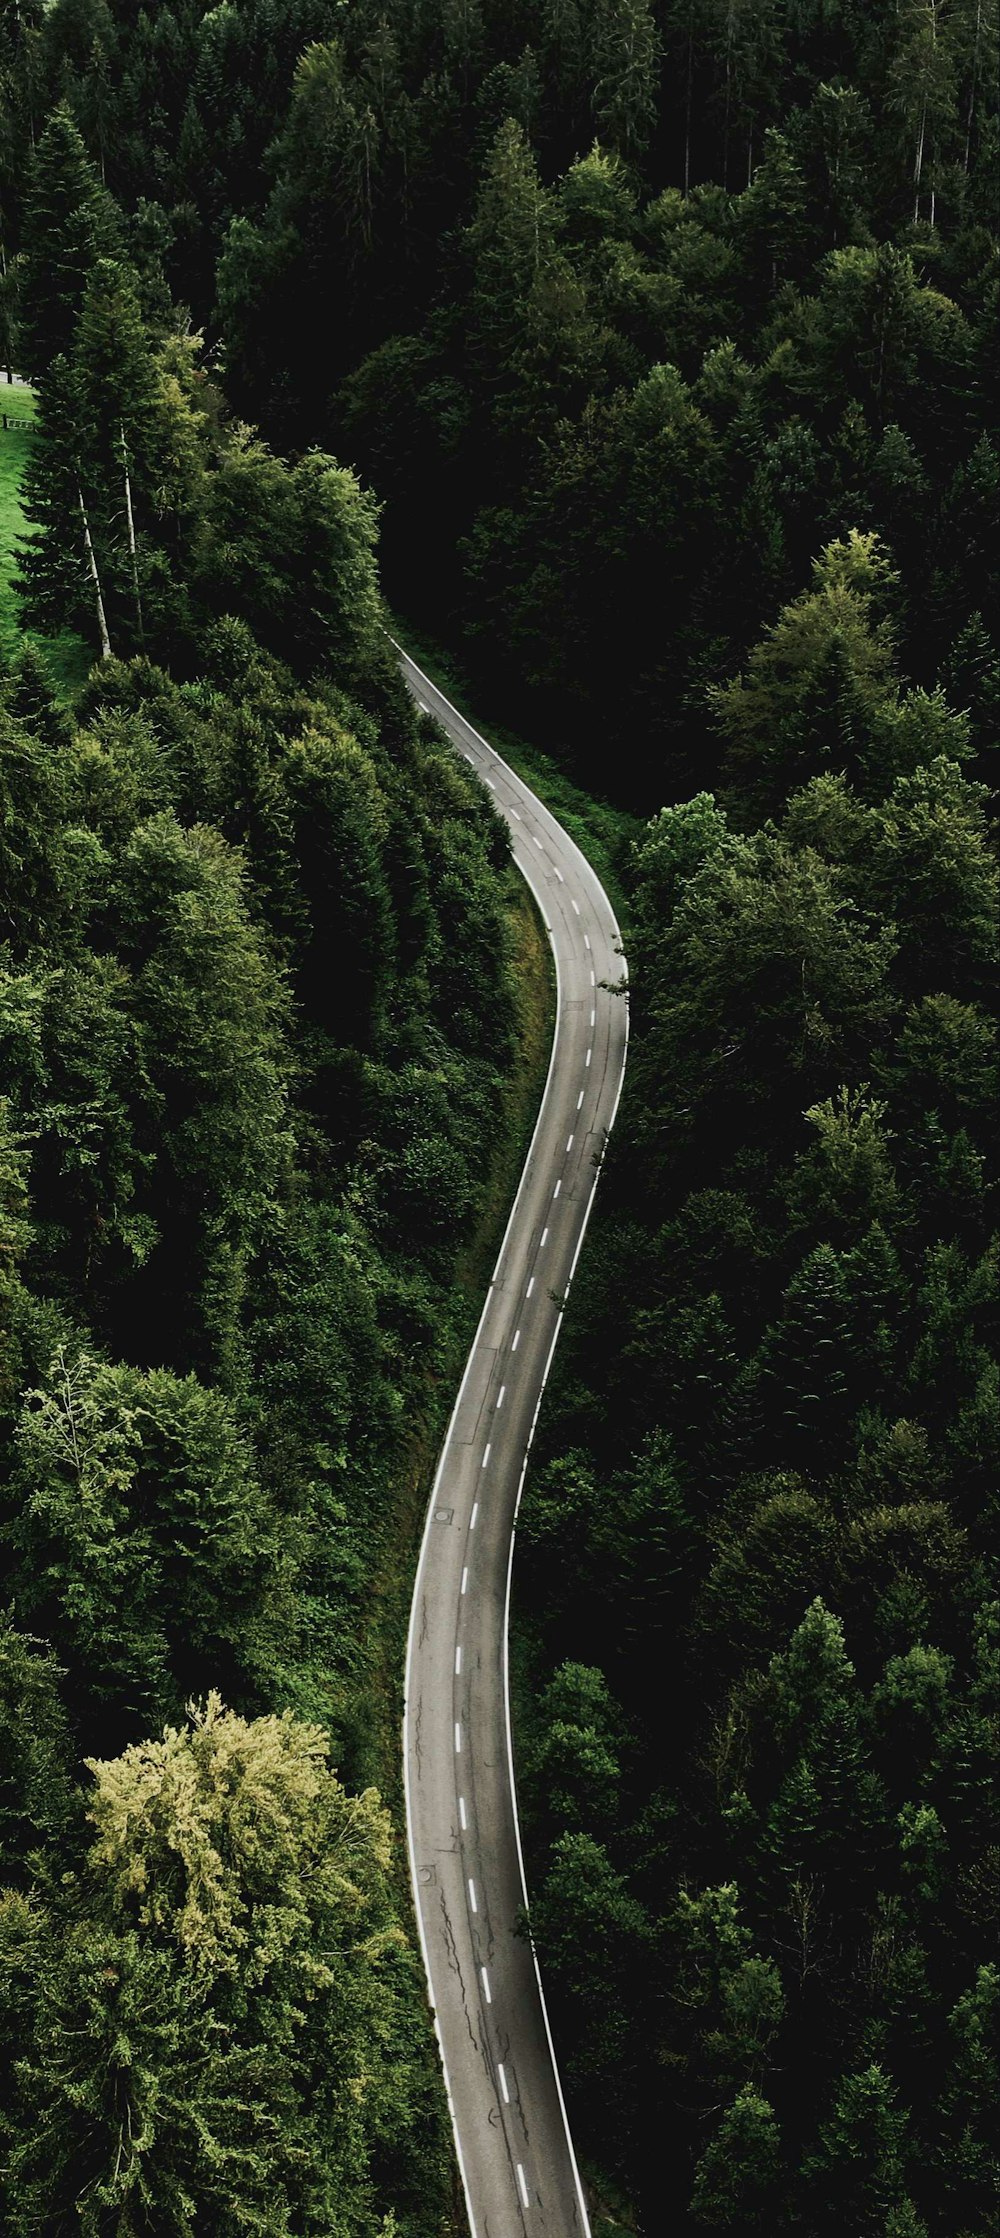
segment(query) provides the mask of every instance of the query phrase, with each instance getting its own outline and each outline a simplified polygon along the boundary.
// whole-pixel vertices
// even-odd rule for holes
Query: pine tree
[[[848,1425],[849,1371],[851,1356],[851,1307],[841,1261],[831,1246],[822,1243],[805,1260],[785,1291],[781,1319],[774,1334],[770,1362],[783,1427],[791,1452],[820,1467],[841,1451]]]
[[[20,328],[24,370],[38,378],[46,373],[56,357],[71,350],[88,280],[98,257],[115,255],[122,231],[118,212],[99,180],[69,109],[62,105],[52,112],[36,151],[24,218],[24,238],[20,269]]]
[[[843,2075],[836,2089],[832,2110],[820,2129],[820,2144],[804,2165],[803,2174],[813,2187],[814,2211],[819,2228],[841,2237],[847,2231],[872,2238],[885,2229],[887,2216],[905,2205],[904,2177],[912,2152],[908,2137],[909,2116],[898,2104],[898,2094],[892,2079],[879,2064],[873,2064],[865,2071]]]
[[[76,629],[97,646],[104,658],[111,657],[111,645],[101,571],[85,492],[82,441],[82,397],[77,369],[62,355],[51,362],[39,394],[35,439],[24,477],[22,503],[34,533],[19,552],[20,569],[15,581],[25,626],[53,636],[68,626]]]
[[[660,47],[655,15],[649,0],[597,0],[591,33],[592,114],[600,140],[630,161],[635,161],[649,141],[655,120]]]
[[[46,1644],[15,1630],[8,1616],[0,1614],[0,1886],[29,1885],[38,1870],[39,1852],[65,1843],[74,1814],[67,1721],[59,1699],[58,1683],[62,1673]]]
[[[26,639],[16,661],[12,675],[3,695],[8,711],[38,737],[55,749],[69,745],[73,735],[72,719],[59,701],[43,658],[31,641]]]
[[[899,44],[890,69],[891,102],[904,121],[912,149],[913,223],[918,223],[925,164],[940,137],[945,139],[956,124],[956,93],[954,63],[947,31],[946,0],[907,0],[900,12]],[[935,195],[932,183],[929,206],[930,224],[935,223]]]
[[[702,2154],[696,2169],[690,2210],[696,2221],[714,2230],[743,2234],[761,2230],[773,2231],[781,2160],[779,2128],[772,2105],[750,2084],[739,2091],[733,2103],[724,2112],[716,2134]]]
[[[102,555],[104,584],[115,635],[140,648],[144,644],[143,587],[147,555],[140,543],[153,528],[165,475],[166,453],[163,398],[141,313],[134,277],[127,267],[101,259],[91,274],[79,320],[74,351],[80,419],[79,436],[93,533]]]

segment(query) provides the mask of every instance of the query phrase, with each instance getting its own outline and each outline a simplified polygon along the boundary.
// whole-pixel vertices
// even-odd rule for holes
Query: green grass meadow
[[[81,688],[91,665],[91,652],[75,634],[65,631],[53,640],[22,631],[19,604],[12,583],[18,567],[18,546],[29,532],[21,504],[21,484],[32,438],[31,429],[36,409],[33,390],[21,385],[8,386],[0,381],[0,416],[5,416],[8,424],[0,429],[0,653],[8,664],[14,660],[27,635],[45,661],[58,695],[69,705]]]

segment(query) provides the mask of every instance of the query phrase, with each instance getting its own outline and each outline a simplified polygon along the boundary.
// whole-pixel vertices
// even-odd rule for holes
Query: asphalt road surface
[[[429,1505],[412,1606],[407,1654],[404,1741],[408,1833],[415,1904],[473,2238],[587,2238],[589,2226],[534,1954],[514,1929],[525,1895],[513,1776],[507,1674],[507,1626],[515,1521],[533,1428],[620,1092],[628,1040],[627,998],[608,989],[622,984],[625,969],[613,910],[593,869],[540,801],[400,649],[406,684],[488,784],[511,831],[514,858],[540,906],[557,965],[557,1015],[547,1083],[521,1181],[445,1441]]]

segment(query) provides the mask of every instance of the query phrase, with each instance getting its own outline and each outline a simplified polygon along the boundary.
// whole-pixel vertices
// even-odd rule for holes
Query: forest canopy
[[[284,0],[23,0],[0,8],[0,332],[5,365],[34,384],[37,432],[22,443],[19,601],[28,638],[0,689],[0,1506],[7,1610],[0,1633],[0,2197],[5,2229],[431,2236],[455,2227],[443,2109],[379,1786],[387,1784],[372,1580],[399,1558],[394,1486],[454,1320],[454,1252],[472,1233],[518,1030],[505,838],[485,796],[405,700],[385,641],[375,539],[393,602],[448,649],[480,703],[613,805],[635,1027],[625,1095],[526,1490],[514,1580],[532,1921],[587,2175],[629,2228],[660,2229],[666,2161],[677,2230],[815,2238],[986,2238],[997,2190],[996,1719],[995,771],[999,713],[996,0]],[[44,649],[82,641],[90,678],[68,707]],[[285,1829],[260,1857],[232,1783]],[[349,1811],[354,1847],[335,1886],[321,1857]]]

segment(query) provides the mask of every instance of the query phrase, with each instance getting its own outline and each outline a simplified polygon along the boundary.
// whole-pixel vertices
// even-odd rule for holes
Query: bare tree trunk
[[[137,543],[135,530],[127,447],[123,421],[120,426],[126,507],[126,517],[128,538],[137,620],[139,643],[144,647],[144,629],[137,559]]]
[[[914,199],[913,224],[918,223],[920,192],[924,154],[926,122],[926,96],[922,105],[916,145],[913,179],[914,187]]]
[[[684,199],[688,198],[690,189],[691,124],[693,87],[693,26],[689,25],[686,80],[685,111],[684,186]]]
[[[81,515],[84,546],[88,568],[93,588],[101,647],[101,658],[106,660],[112,657],[112,649],[108,631],[100,580],[82,490],[78,483],[78,502]]]
[[[730,50],[727,45],[726,62],[726,87],[724,125],[723,179],[724,191],[728,191],[729,151],[732,79]]]
[[[5,295],[4,312],[4,366],[7,385],[13,385],[13,376],[10,347],[11,329],[9,304],[6,300],[6,287],[8,275],[5,242],[0,235],[0,282],[3,286]],[[9,424],[6,407],[2,413],[2,429],[7,430]]]
[[[966,118],[966,131],[964,157],[964,172],[968,175],[970,164],[972,131],[974,118],[977,86],[982,16],[982,0],[977,0],[976,21],[971,70],[971,78]]]

